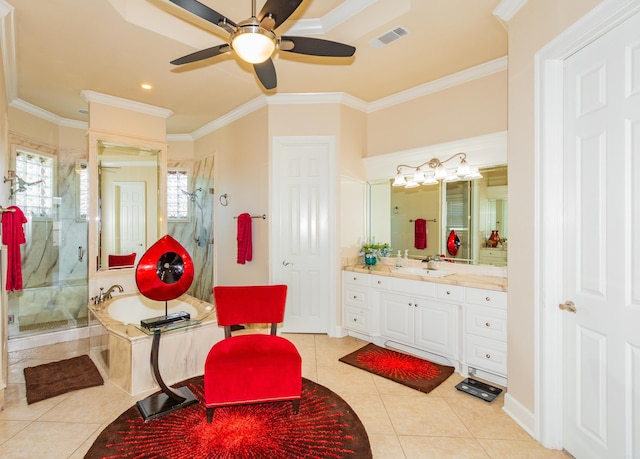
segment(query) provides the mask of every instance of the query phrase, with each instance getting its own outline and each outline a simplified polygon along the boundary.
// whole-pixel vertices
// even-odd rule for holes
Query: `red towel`
[[[238,215],[237,234],[237,264],[245,264],[246,261],[252,261],[252,220],[250,214],[246,213]]]
[[[427,248],[427,223],[425,219],[416,219],[415,221],[414,240],[414,244],[416,249],[423,249]]]
[[[11,206],[2,213],[2,243],[8,247],[6,290],[10,292],[17,290],[22,290],[23,286],[21,260],[21,254],[20,245],[26,242],[26,240],[23,229],[23,224],[28,221],[19,207]]]

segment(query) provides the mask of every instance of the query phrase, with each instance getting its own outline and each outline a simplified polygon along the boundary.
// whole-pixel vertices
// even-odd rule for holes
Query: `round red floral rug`
[[[327,388],[304,378],[299,414],[294,414],[290,403],[270,403],[221,408],[216,409],[212,424],[207,424],[204,404],[200,403],[145,423],[136,406],[132,406],[102,431],[86,455],[87,459],[101,458],[118,459],[166,458],[177,459],[218,458],[240,459],[249,458],[292,459],[349,458],[366,459],[372,457],[368,436],[358,416],[345,401]],[[203,378],[199,376],[182,382],[173,387],[188,386],[199,401],[203,400]]]

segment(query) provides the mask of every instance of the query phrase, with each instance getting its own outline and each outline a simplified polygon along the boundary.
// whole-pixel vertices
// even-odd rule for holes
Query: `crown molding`
[[[98,103],[141,113],[155,116],[163,118],[167,118],[173,114],[171,110],[125,99],[88,90],[83,90],[80,95],[85,102],[92,103]]]
[[[174,141],[194,141],[219,129],[259,109],[269,105],[339,104],[355,109],[364,113],[370,113],[412,100],[433,93],[502,71],[507,70],[508,60],[506,56],[475,67],[444,77],[440,79],[369,103],[349,94],[341,92],[319,93],[286,93],[269,96],[261,95],[211,122],[189,133],[168,135],[167,139]],[[80,93],[84,101],[91,102],[96,102],[167,118],[173,113],[169,110],[91,91],[85,90]],[[86,123],[63,118],[41,109],[23,101],[17,100],[11,105],[57,124],[73,127],[86,128]]]
[[[60,126],[82,129],[88,129],[88,122],[79,121],[61,117],[55,114],[29,103],[21,99],[14,99],[9,104],[10,106]]]
[[[497,17],[503,21],[508,22],[512,19],[515,15],[527,2],[527,0],[502,0],[498,6],[494,9],[493,14]]]
[[[347,0],[326,14],[321,18],[303,19],[297,20],[287,31],[286,35],[300,34],[301,35],[311,35],[324,34],[351,18],[361,11],[377,2],[379,0]]]
[[[444,77],[386,97],[379,99],[368,104],[368,112],[374,112],[383,109],[440,91],[496,73],[507,70],[508,64],[508,59],[506,56]]]
[[[266,96],[261,95],[233,110],[221,117],[190,133],[194,140],[198,139],[223,127],[267,105]]]

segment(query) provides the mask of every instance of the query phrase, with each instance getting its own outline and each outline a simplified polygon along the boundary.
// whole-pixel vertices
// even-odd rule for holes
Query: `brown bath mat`
[[[26,384],[26,393],[27,403],[30,404],[76,390],[102,385],[104,381],[98,369],[88,355],[82,355],[77,357],[31,367],[24,368],[24,373]]]
[[[428,393],[447,379],[454,371],[454,367],[442,365],[388,349],[370,343],[358,350],[339,359],[341,361],[422,392]]]

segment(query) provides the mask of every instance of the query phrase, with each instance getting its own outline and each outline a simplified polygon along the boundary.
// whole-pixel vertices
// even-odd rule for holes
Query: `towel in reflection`
[[[8,253],[7,260],[7,269],[6,290],[10,292],[17,290],[22,290],[23,286],[20,245],[25,243],[26,239],[24,234],[23,225],[27,220],[21,209],[16,206],[9,206],[2,214],[2,243],[7,246]]]
[[[237,264],[244,264],[248,261],[252,261],[252,220],[249,213],[243,213],[238,216],[237,231]]]
[[[425,219],[415,219],[414,238],[414,245],[416,249],[423,249],[427,248],[427,223]]]

